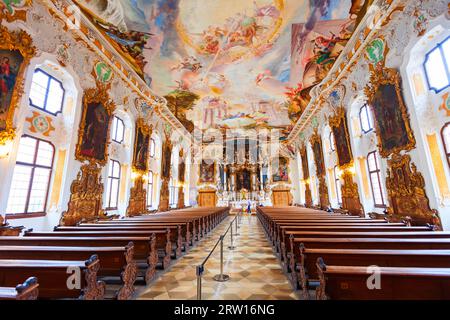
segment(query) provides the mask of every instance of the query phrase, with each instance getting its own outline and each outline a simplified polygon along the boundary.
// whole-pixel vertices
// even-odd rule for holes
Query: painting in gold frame
[[[113,117],[114,105],[109,98],[105,88],[95,89],[86,89],[83,99],[83,110],[78,137],[78,143],[76,149],[76,159],[80,161],[89,161],[104,166],[108,159],[108,149],[110,134],[110,129]]]
[[[135,138],[134,148],[133,163],[133,169],[139,172],[146,173],[148,170],[148,163],[149,151],[151,132],[151,128],[143,123],[143,119],[139,118],[136,123]]]
[[[335,116],[330,118],[329,122],[334,138],[339,168],[344,169],[352,165],[353,161],[353,158],[350,141],[346,115],[345,110],[342,106],[341,108],[337,109]]]
[[[403,150],[408,151],[412,150],[415,146],[415,138],[410,126],[409,115],[402,96],[400,84],[400,76],[397,70],[393,69],[385,68],[376,72],[372,72],[370,81],[371,83],[365,90],[370,105],[372,109],[376,132],[379,143],[379,150],[382,157],[386,158],[395,153],[398,153]]]
[[[19,103],[24,91],[24,77],[25,71],[31,59],[36,53],[36,49],[33,45],[31,36],[24,31],[10,32],[5,26],[0,26],[0,61],[0,145],[14,139],[15,135],[15,129],[13,125],[13,121],[15,110]]]
[[[302,164],[303,179],[305,180],[309,178],[309,172],[308,159],[306,146],[303,146],[300,150],[300,152]]]
[[[215,163],[211,160],[202,160],[200,167],[199,181],[205,183],[214,183],[215,181]]]
[[[315,161],[316,167],[316,173],[318,177],[324,175],[325,173],[325,168],[323,152],[322,147],[322,143],[321,138],[316,129],[310,140],[311,145]]]
[[[272,176],[272,181],[275,182],[287,182],[289,181],[288,170],[288,159],[284,157],[279,157],[278,160],[278,168],[274,168],[274,172]]]

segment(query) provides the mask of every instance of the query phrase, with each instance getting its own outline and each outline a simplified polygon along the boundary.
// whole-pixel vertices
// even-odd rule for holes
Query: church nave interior
[[[450,6],[449,0],[213,0],[0,0],[0,305],[3,300],[138,300],[149,304],[156,300],[450,300]]]

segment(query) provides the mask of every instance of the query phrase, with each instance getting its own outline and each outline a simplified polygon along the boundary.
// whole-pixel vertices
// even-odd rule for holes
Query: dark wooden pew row
[[[432,231],[432,228],[424,227],[408,227],[402,224],[393,224],[377,225],[378,224],[369,225],[362,225],[358,224],[350,225],[309,225],[287,226],[281,226],[275,235],[273,241],[277,250],[281,254],[281,258],[285,257],[285,253],[290,252],[293,238],[302,236],[304,231],[317,232],[425,232]]]
[[[145,236],[154,233],[157,238],[157,249],[162,253],[166,253],[168,247],[170,248],[169,253],[169,257],[171,257],[171,251],[175,259],[181,255],[184,244],[183,237],[181,233],[181,227],[178,225],[165,227],[164,225],[151,226],[153,225],[145,226],[137,226],[103,225],[105,226],[73,227],[55,227],[54,233],[62,236],[62,233],[66,233],[70,236],[78,236],[73,233],[77,233],[83,236],[83,232],[92,232],[85,235],[89,236],[97,234],[101,236],[109,236],[113,237],[117,235],[123,237],[128,235],[133,236]],[[37,236],[50,236],[51,232],[30,232],[26,231],[23,236],[28,236],[32,235]]]
[[[37,300],[39,293],[39,286],[38,281],[36,277],[30,277],[24,282],[14,287],[0,287],[0,300]]]
[[[111,277],[120,278],[121,282],[120,288],[114,292],[113,298],[119,300],[127,300],[131,299],[134,292],[134,285],[137,275],[137,267],[133,256],[134,250],[134,246],[131,241],[126,247],[97,247],[93,246],[79,247],[36,246],[0,246],[0,259],[5,260],[52,260],[75,261],[84,261],[95,254],[101,262],[101,267],[97,274],[100,277]]]
[[[170,237],[170,231],[166,230],[153,230],[138,232],[140,231],[124,231],[92,230],[90,231],[70,231],[48,232],[41,232],[27,231],[23,234],[25,238],[29,237],[60,238],[101,238],[112,239],[117,238],[122,239],[146,238],[149,242],[151,237],[155,236],[155,250],[157,258],[157,263],[162,269],[166,269],[170,265],[173,247]],[[136,258],[139,260],[146,260],[141,258]]]
[[[134,259],[141,265],[140,261],[144,262],[144,268],[142,276],[147,284],[153,279],[156,273],[156,269],[158,264],[158,253],[156,247],[156,235],[150,235],[152,236],[140,237],[62,237],[58,236],[40,237],[29,236],[21,237],[0,237],[0,246],[49,246],[82,247],[123,247],[127,246],[132,241],[134,245]]]
[[[39,299],[72,299],[95,300],[100,300],[104,298],[105,288],[105,282],[97,280],[97,273],[100,268],[100,260],[94,255],[85,261],[66,261],[44,260],[0,260],[0,287],[9,287],[14,286],[31,273],[35,275],[39,280]],[[73,275],[73,279],[69,278]],[[77,273],[80,275],[78,278]]]
[[[347,225],[339,225],[335,226],[325,225],[303,226],[281,226],[275,241],[275,248],[280,254],[280,258],[287,272],[290,272],[293,261],[290,261],[289,257],[293,257],[294,238],[309,237],[304,235],[305,232],[341,232],[346,234],[351,233],[364,233],[368,232],[387,233],[394,233],[400,232],[404,233],[409,232],[431,232],[432,229],[425,227],[407,227],[402,224],[387,224],[382,226],[374,225],[355,225],[351,226]],[[311,236],[312,239],[315,236]]]
[[[323,300],[328,299],[339,300],[418,300],[450,300],[450,268],[424,268],[402,267],[379,267],[377,270],[380,277],[380,289],[374,289],[370,290],[367,283],[371,270],[366,266],[339,266],[327,265],[320,259],[317,263],[320,284],[316,291],[316,300]]]
[[[287,256],[287,261],[289,261],[290,271],[290,277],[294,286],[298,287],[299,281],[297,272],[293,272],[298,270],[298,263],[301,259],[300,252],[300,248],[313,249],[368,249],[391,250],[428,250],[433,249],[437,250],[442,249],[450,250],[450,238],[410,238],[406,239],[392,238],[294,238],[292,246],[292,251]]]
[[[450,250],[404,250],[356,249],[309,249],[302,247],[300,249],[300,259],[297,271],[301,288],[304,298],[309,298],[308,290],[314,283],[319,281],[319,275],[317,272],[317,262],[320,257],[330,265],[341,266],[369,266],[374,265],[382,267],[411,267],[434,268],[450,268]]]
[[[182,249],[184,251],[188,251],[190,246],[194,245],[193,244],[192,237],[197,238],[196,234],[191,232],[190,223],[186,222],[177,222],[153,221],[134,221],[119,219],[116,220],[102,221],[95,223],[85,223],[79,224],[79,227],[110,227],[114,226],[127,227],[132,227],[137,226],[144,227],[148,226],[155,227],[159,227],[159,229],[163,229],[166,227],[181,227],[181,239],[183,244]],[[60,228],[55,227],[55,231]]]

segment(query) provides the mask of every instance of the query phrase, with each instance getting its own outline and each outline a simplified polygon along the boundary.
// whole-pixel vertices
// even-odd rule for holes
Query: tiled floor
[[[295,299],[299,298],[292,288],[281,268],[278,260],[275,256],[259,222],[255,216],[243,216],[239,231],[240,235],[235,238],[236,249],[231,251],[227,248],[230,242],[228,233],[224,243],[224,273],[229,275],[231,279],[227,282],[219,283],[211,278],[220,271],[220,255],[218,250],[213,254],[205,266],[205,272],[203,278],[203,290],[202,299],[215,299],[219,300],[238,299],[272,300],[279,299]],[[201,263],[234,217],[229,217],[216,228],[210,235],[195,246],[189,253],[173,263],[172,267],[166,272],[161,274],[151,285],[143,290],[138,299],[196,299],[196,275],[195,266]]]

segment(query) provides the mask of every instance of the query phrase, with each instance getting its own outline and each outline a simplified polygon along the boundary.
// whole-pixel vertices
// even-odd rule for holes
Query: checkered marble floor
[[[276,300],[299,299],[298,295],[294,292],[276,257],[265,235],[261,225],[255,216],[243,216],[239,231],[240,235],[235,237],[236,250],[229,250],[230,238],[228,233],[224,243],[224,273],[229,275],[231,279],[227,282],[216,282],[211,278],[220,272],[220,245],[215,251],[205,266],[202,289],[202,299],[229,300],[233,299],[240,300]],[[195,266],[201,263],[234,217],[230,217],[225,220],[212,232],[185,255],[179,259],[166,271],[160,274],[154,282],[140,292],[138,299],[142,300],[151,299],[167,299],[191,300],[196,299],[196,273]]]

